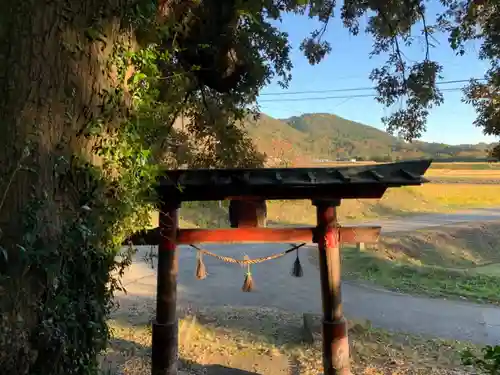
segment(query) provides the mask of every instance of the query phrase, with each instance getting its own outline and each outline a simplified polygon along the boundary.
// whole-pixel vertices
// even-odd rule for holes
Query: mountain
[[[336,115],[321,113],[313,113],[284,119],[276,119],[264,114],[256,121],[250,120],[245,123],[245,127],[249,134],[254,140],[259,150],[266,153],[269,159],[286,159],[298,162],[318,159],[327,160],[347,160],[351,159],[383,161],[422,158],[444,159],[458,161],[464,161],[480,159],[486,160],[488,150],[493,145],[482,143],[475,145],[450,145],[417,141],[409,143],[376,128],[342,118]]]

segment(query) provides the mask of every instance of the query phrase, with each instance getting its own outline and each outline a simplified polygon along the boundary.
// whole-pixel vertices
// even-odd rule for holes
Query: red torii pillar
[[[177,287],[178,259],[176,255],[176,241],[178,229],[178,215],[179,203],[171,203],[165,205],[161,208],[159,216],[160,239],[158,250],[157,296],[156,313],[156,318],[152,325],[152,375],[177,375],[178,355],[178,334],[177,305]]]
[[[241,215],[242,219],[238,228],[224,229],[178,229],[178,203],[165,206],[160,215],[161,238],[158,257],[157,314],[153,327],[152,350],[152,375],[177,375],[178,343],[176,308],[177,260],[175,253],[177,244],[240,242],[314,242],[318,244],[320,269],[320,275],[323,309],[323,358],[325,375],[350,374],[347,324],[342,311],[340,255],[339,243],[376,242],[380,232],[380,227],[340,227],[337,222],[336,207],[340,204],[340,200],[319,200],[313,202],[317,211],[317,226],[297,228],[260,228],[250,224],[258,215],[247,212]],[[258,209],[259,205],[250,203],[245,206],[251,211],[252,206]]]
[[[317,213],[317,229],[315,241],[318,245],[321,288],[323,308],[323,366],[325,375],[345,375],[350,374],[350,363],[347,322],[343,314],[341,289],[340,233],[337,218],[336,207],[340,205],[340,201],[314,201]]]

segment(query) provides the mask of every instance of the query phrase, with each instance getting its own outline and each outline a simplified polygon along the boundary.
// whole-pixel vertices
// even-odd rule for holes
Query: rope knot
[[[251,265],[258,264],[271,260],[280,258],[289,253],[297,251],[296,259],[292,271],[292,275],[296,277],[300,277],[304,274],[300,262],[298,249],[306,245],[305,243],[297,245],[292,245],[292,247],[280,253],[274,254],[269,256],[251,259],[246,255],[241,259],[237,259],[230,257],[222,256],[196,246],[193,244],[189,245],[198,252],[197,257],[196,278],[200,280],[206,278],[207,274],[206,268],[202,258],[203,255],[208,255],[227,263],[236,264],[247,267],[245,274],[245,279],[242,290],[249,293],[254,288],[254,284],[250,267]]]

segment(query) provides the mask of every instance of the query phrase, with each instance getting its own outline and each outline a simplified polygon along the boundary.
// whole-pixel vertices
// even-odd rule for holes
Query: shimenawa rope
[[[245,254],[244,259],[237,259],[230,257],[222,256],[201,248],[193,244],[189,245],[197,251],[197,257],[196,278],[200,280],[206,278],[207,272],[202,257],[205,254],[213,257],[226,263],[237,264],[247,267],[244,283],[242,289],[245,292],[249,292],[254,289],[254,284],[251,271],[249,266],[280,258],[294,251],[297,251],[297,256],[293,266],[291,274],[296,277],[302,277],[303,273],[298,254],[300,248],[306,245],[306,243],[292,246],[291,248],[279,253],[273,254],[269,256],[251,259]]]

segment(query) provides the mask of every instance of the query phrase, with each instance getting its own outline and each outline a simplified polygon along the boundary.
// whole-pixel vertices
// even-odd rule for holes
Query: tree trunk
[[[37,361],[36,348],[30,347],[30,336],[38,318],[33,313],[35,305],[43,295],[43,280],[36,280],[36,276],[27,277],[23,270],[16,270],[15,263],[19,250],[16,246],[24,236],[22,222],[23,214],[35,197],[46,202],[39,218],[41,243],[51,244],[61,238],[61,214],[78,207],[78,194],[70,193],[60,187],[55,167],[62,158],[69,160],[72,155],[89,155],[90,141],[78,135],[92,119],[101,116],[104,90],[117,85],[118,73],[105,67],[116,45],[132,45],[132,34],[122,22],[124,11],[130,9],[132,0],[54,0],[50,1],[30,0],[25,1],[2,0],[0,7],[0,230],[0,258],[3,253],[9,255],[8,264],[0,259],[0,307],[4,321],[0,322],[0,367],[4,373],[16,374],[29,373],[29,365]],[[103,36],[97,38],[90,35],[96,21],[103,26]],[[20,293],[6,289],[5,285],[26,290],[26,301],[19,297]],[[33,167],[35,172],[25,170],[24,166]],[[6,275],[10,276],[10,284],[6,284]]]
[[[57,158],[88,152],[88,141],[77,135],[94,118],[100,116],[102,101],[100,94],[116,84],[113,72],[109,72],[104,65],[117,41],[126,41],[129,37],[121,27],[120,21],[122,9],[126,9],[131,0],[37,1],[18,2],[14,0],[7,0],[6,23],[0,55],[0,118],[2,129],[0,140],[0,171],[2,178],[2,206],[0,212],[0,224],[2,228],[16,228],[17,219],[31,197],[33,183],[39,193],[42,186],[56,207],[64,194],[58,190],[53,169]],[[102,14],[108,14],[109,19],[101,21],[105,24],[102,40],[89,40],[90,29],[94,30],[93,22]],[[24,164],[33,164],[38,170],[36,174],[17,169],[22,159]],[[46,230],[57,230],[57,222],[53,227]],[[7,234],[16,237],[16,230]],[[30,155],[25,154],[30,149]]]

